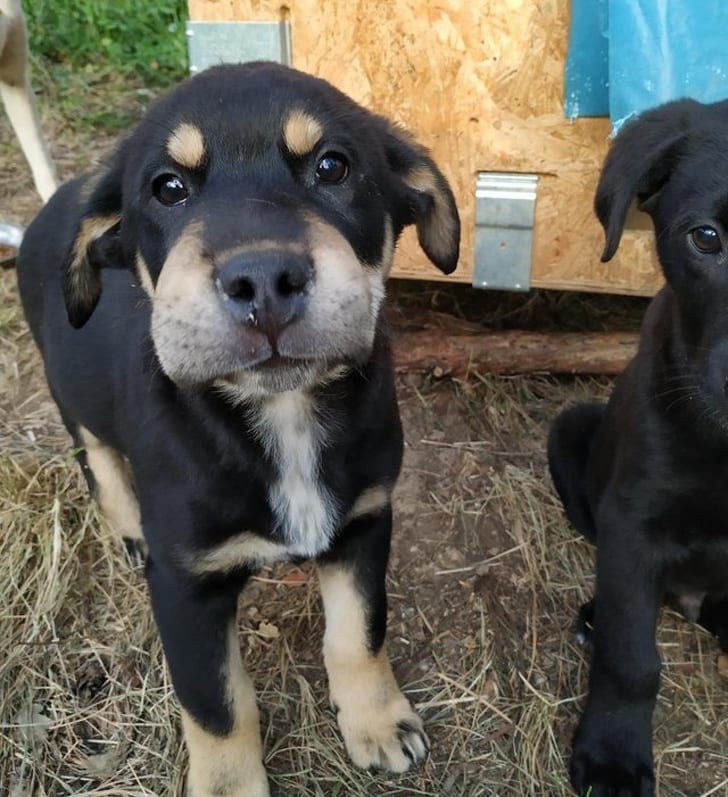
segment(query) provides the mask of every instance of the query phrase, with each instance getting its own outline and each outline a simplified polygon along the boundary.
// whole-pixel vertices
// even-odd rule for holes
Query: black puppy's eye
[[[334,153],[326,153],[318,162],[316,169],[316,177],[319,182],[330,184],[337,184],[343,182],[348,175],[349,168],[346,159],[341,155]]]
[[[722,245],[719,234],[713,227],[707,226],[700,226],[690,231],[689,238],[696,249],[703,254],[716,254],[721,251]]]
[[[186,200],[189,195],[189,191],[179,177],[173,174],[162,174],[155,178],[152,184],[153,194],[158,201],[167,206],[171,206],[176,205]]]

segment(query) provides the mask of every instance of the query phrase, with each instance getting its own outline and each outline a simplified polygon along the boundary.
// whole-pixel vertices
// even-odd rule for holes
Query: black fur
[[[679,604],[690,619],[702,621],[716,634],[725,651],[728,610],[728,491],[728,249],[728,102],[705,106],[692,101],[678,101],[646,113],[618,135],[607,157],[597,192],[596,209],[607,235],[604,260],[616,252],[630,203],[636,198],[653,219],[659,260],[667,283],[650,304],[643,324],[638,353],[618,380],[607,406],[583,405],[565,411],[553,424],[549,442],[549,462],[553,479],[571,522],[588,537],[597,540],[597,572],[594,604],[582,608],[580,628],[593,621],[593,653],[587,702],[573,741],[571,780],[576,792],[594,797],[653,794],[655,786],[652,755],[652,715],[659,683],[660,661],[654,640],[659,608],[666,600]]]
[[[365,489],[395,483],[401,462],[402,440],[387,335],[378,316],[372,338],[344,352],[333,334],[312,335],[303,354],[299,334],[282,351],[286,331],[309,316],[313,293],[329,277],[319,274],[308,250],[309,218],[352,248],[363,276],[375,274],[387,252],[387,223],[395,241],[405,224],[444,225],[451,236],[451,246],[427,253],[446,272],[455,267],[459,235],[458,217],[449,187],[424,150],[383,119],[362,109],[325,82],[283,67],[261,63],[216,67],[182,84],[156,104],[98,175],[77,179],[63,186],[27,230],[18,259],[18,279],[26,317],[43,356],[49,387],[77,444],[81,427],[123,455],[131,466],[148,552],[146,571],[152,603],[178,698],[199,724],[216,734],[227,734],[233,721],[221,678],[226,630],[235,610],[237,595],[255,568],[243,565],[217,573],[195,573],[186,563],[243,531],[286,546],[286,533],[272,504],[271,489],[282,467],[275,450],[266,448],[251,419],[276,390],[245,394],[248,374],[264,374],[272,385],[281,373],[286,390],[304,394],[316,409],[312,417],[326,431],[312,488],[327,489],[336,526],[331,542],[318,554],[323,561],[344,563],[353,568],[367,613],[370,650],[382,648],[386,622],[385,576],[391,527],[390,507],[346,521],[347,514]],[[223,369],[207,378],[170,378],[160,363],[150,322],[159,298],[143,291],[136,257],[140,254],[157,289],[171,250],[185,233],[201,243],[200,261],[212,264],[220,281],[231,267],[239,284],[219,305],[229,331],[240,338],[239,362],[234,361],[235,383],[243,388],[239,401],[219,392],[216,383],[229,377]],[[287,114],[301,108],[320,122],[325,138],[310,155],[295,156],[286,150],[280,131]],[[171,162],[166,148],[170,133],[186,121],[204,135],[205,157],[195,168],[183,169]],[[317,161],[330,151],[343,154],[349,167],[347,179],[331,186],[316,180]],[[189,194],[179,206],[162,204],[157,196],[159,175],[178,173]],[[414,166],[430,170],[439,192],[437,201],[402,180]],[[226,255],[258,239],[281,244],[283,255]],[[355,301],[362,286],[353,280],[332,301]],[[87,222],[101,220],[83,253],[77,242]],[[298,386],[295,367],[319,366]],[[283,276],[271,287],[266,269],[279,269]],[[195,336],[184,338],[191,359],[195,357]],[[352,339],[358,334],[342,320],[342,330]],[[244,295],[247,290],[268,291],[265,297]]]

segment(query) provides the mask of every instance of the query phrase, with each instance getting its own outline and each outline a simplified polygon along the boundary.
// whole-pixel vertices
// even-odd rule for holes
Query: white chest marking
[[[312,400],[300,391],[289,391],[266,400],[258,410],[254,421],[258,437],[278,469],[279,476],[269,489],[269,501],[290,553],[298,556],[313,557],[327,549],[338,522],[338,513],[332,498],[320,481],[320,466],[321,450],[325,440],[325,433],[316,417]]]

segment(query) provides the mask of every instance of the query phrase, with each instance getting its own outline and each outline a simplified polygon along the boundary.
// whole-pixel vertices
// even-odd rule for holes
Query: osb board
[[[539,175],[531,281],[533,286],[637,294],[652,294],[661,282],[654,263],[650,232],[628,229],[617,257],[607,265],[599,262],[604,236],[592,213],[592,198],[602,160],[607,149],[609,127],[607,119],[566,120],[562,113],[562,83],[568,24],[568,0],[482,0],[476,4],[453,0],[326,0],[289,0],[285,6],[271,0],[189,0],[191,20],[291,21],[293,65],[327,79],[361,103],[406,125],[428,146],[454,188],[463,221],[462,260],[453,278],[467,283],[472,280],[476,173],[480,171],[534,172]],[[405,234],[397,255],[395,276],[438,278],[418,248],[412,231]]]

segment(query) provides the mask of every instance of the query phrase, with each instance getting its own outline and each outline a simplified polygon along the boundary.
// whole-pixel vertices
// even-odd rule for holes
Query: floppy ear
[[[62,286],[69,321],[73,327],[80,328],[88,321],[99,299],[102,288],[100,270],[105,267],[118,268],[125,267],[120,237],[122,192],[121,185],[122,172],[121,163],[90,178],[81,190],[81,213],[75,235],[63,267]]]
[[[616,252],[622,235],[627,214],[632,202],[636,197],[642,210],[650,211],[649,200],[655,196],[669,179],[674,166],[680,158],[684,143],[691,126],[693,111],[700,104],[691,100],[678,100],[646,112],[629,124],[617,135],[605,160],[595,198],[595,212],[605,231],[605,246],[601,258],[603,262],[610,260]]]
[[[401,194],[398,207],[400,228],[409,224],[415,224],[420,245],[432,263],[446,275],[455,270],[459,256],[460,222],[453,194],[447,181],[431,159],[426,149],[420,145],[403,129],[389,123],[385,143],[385,152],[390,167],[399,180]]]

